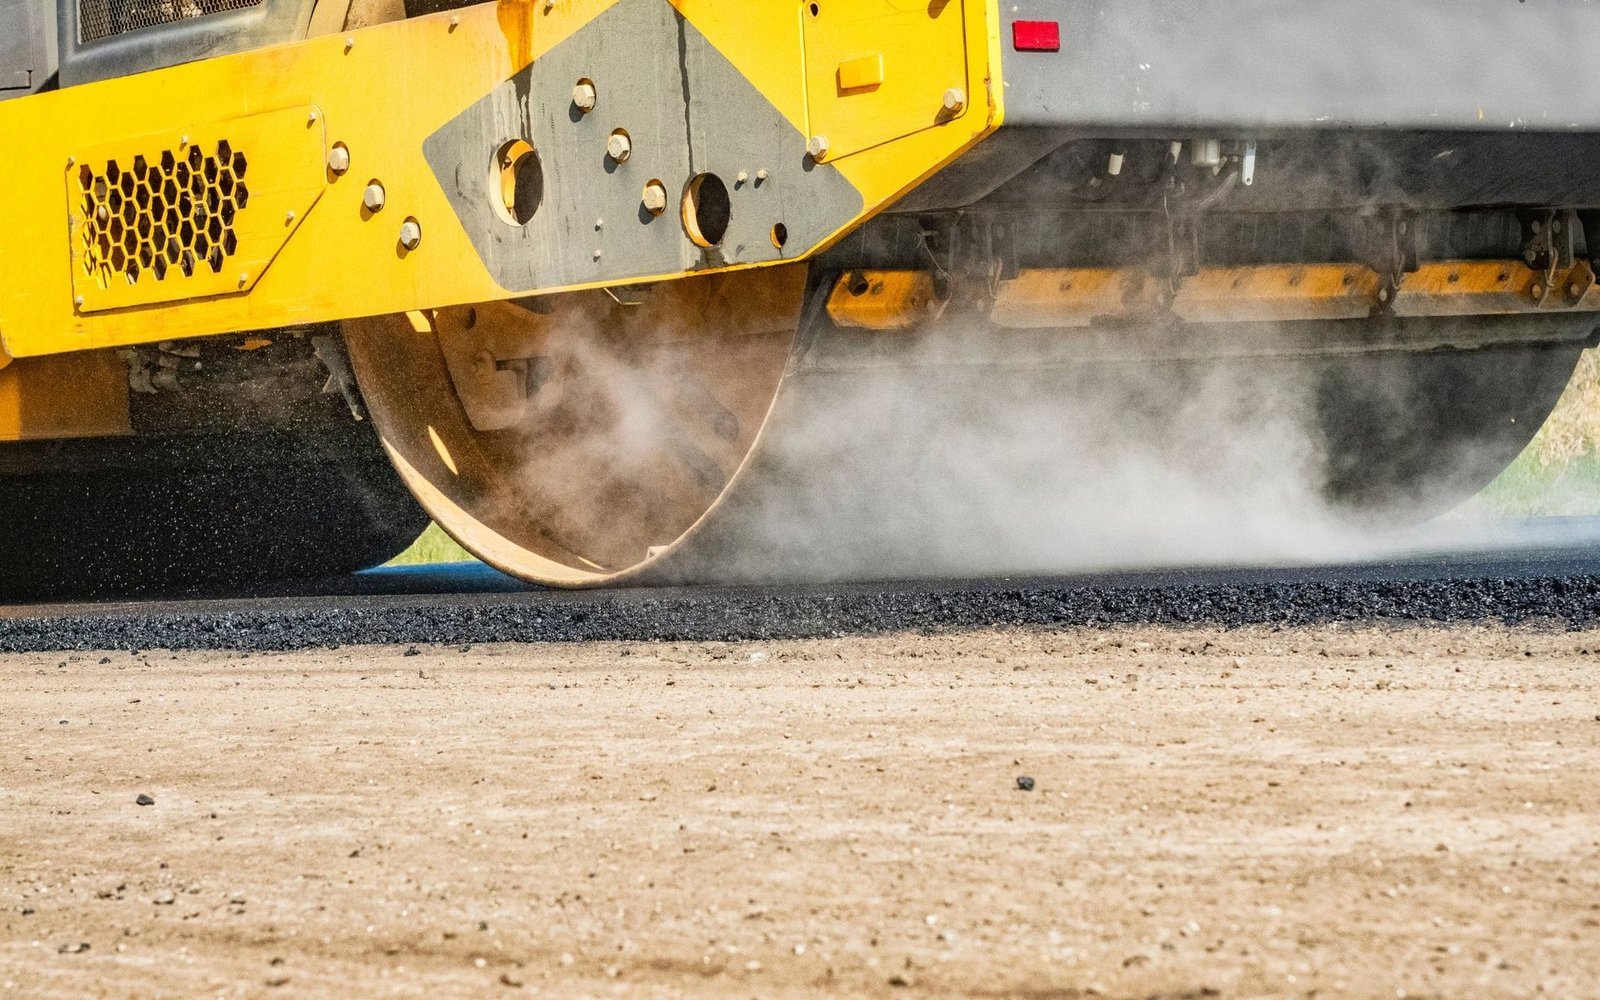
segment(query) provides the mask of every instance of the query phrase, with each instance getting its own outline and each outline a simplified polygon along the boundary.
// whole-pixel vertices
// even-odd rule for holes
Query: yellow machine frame
[[[0,241],[0,346],[12,358],[400,312],[613,283],[530,289],[505,289],[490,275],[423,155],[423,141],[468,106],[588,24],[616,0],[503,1],[25,98],[0,105],[0,134],[29,137],[0,160],[0,186],[8,195],[7,229]],[[848,122],[812,151],[862,194],[860,211],[815,246],[791,248],[789,262],[817,252],[974,145],[1001,124],[998,7],[983,0],[958,0],[962,38],[929,36],[926,2],[862,0],[847,10],[854,23],[823,46],[807,39],[809,4],[671,2],[802,135],[819,122]],[[115,248],[92,223],[108,207],[89,198],[108,164],[196,148],[214,157],[216,143],[249,132],[256,138],[248,165],[252,224],[222,268],[205,267],[211,243],[192,259],[198,277],[159,285],[130,277],[125,257],[141,253],[130,236],[121,271],[110,267]],[[924,57],[927,44],[964,44],[966,80],[952,87],[949,62]],[[402,220],[416,223],[426,238],[412,251],[396,240]],[[381,182],[386,203],[376,212],[362,202],[371,181]],[[336,146],[348,152],[348,169],[338,172],[326,165]],[[126,225],[146,228],[160,218],[140,207]],[[178,246],[167,267],[199,248],[193,240]],[[682,271],[636,276],[638,282],[682,277]]]

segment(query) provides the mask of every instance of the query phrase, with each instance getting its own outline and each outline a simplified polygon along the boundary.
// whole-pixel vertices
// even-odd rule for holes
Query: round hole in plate
[[[499,196],[493,199],[495,209],[502,219],[514,225],[525,226],[530,222],[542,203],[544,181],[541,160],[533,147],[527,140],[511,140],[502,145],[495,155],[491,188]]]
[[[683,222],[686,233],[695,244],[704,248],[714,247],[724,239],[731,220],[731,202],[727,185],[714,173],[701,173],[691,179],[685,190],[682,205]]]
[[[779,222],[772,227],[770,235],[772,244],[775,248],[782,249],[786,244],[788,237],[787,229],[784,223]]]

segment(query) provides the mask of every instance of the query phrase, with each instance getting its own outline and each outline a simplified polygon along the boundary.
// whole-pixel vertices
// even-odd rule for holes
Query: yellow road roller
[[[803,0],[0,0],[0,586],[12,593],[226,584],[343,572],[386,561],[432,520],[483,561],[550,586],[1051,569],[1085,558],[1114,563],[1135,535],[1166,532],[1166,544],[1260,529],[1283,541],[1327,526],[1415,521],[1451,507],[1497,475],[1538,429],[1600,325],[1591,233],[1600,231],[1600,77],[1588,58],[1600,7],[1584,0],[1463,4],[1456,0]]]

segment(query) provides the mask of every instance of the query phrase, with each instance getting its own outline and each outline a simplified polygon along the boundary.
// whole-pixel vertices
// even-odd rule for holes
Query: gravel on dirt
[[[22,997],[664,997],[1383,998],[1592,997],[1600,969],[1600,630],[1339,626],[1049,628],[813,640],[502,645],[285,652],[127,652],[0,656],[6,715],[0,766],[0,994]],[[129,809],[127,789],[152,790],[160,809]]]

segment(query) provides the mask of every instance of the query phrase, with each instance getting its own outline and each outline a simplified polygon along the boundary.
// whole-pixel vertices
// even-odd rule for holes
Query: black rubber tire
[[[373,442],[364,453],[325,449],[316,439],[234,434],[222,437],[158,443],[128,441],[122,451],[139,450],[139,462],[130,464],[113,442],[101,443],[95,461],[79,461],[66,468],[27,470],[0,476],[0,591],[9,597],[116,596],[194,589],[216,592],[240,591],[272,582],[327,577],[381,564],[408,546],[426,526],[427,518]]]

